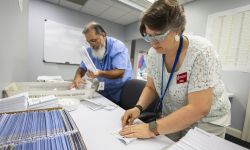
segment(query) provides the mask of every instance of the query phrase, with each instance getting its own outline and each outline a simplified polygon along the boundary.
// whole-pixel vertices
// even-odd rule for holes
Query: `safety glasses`
[[[152,36],[147,34],[143,37],[146,42],[160,42],[164,41],[164,40],[168,34],[170,32],[168,31],[164,33],[159,35]]]

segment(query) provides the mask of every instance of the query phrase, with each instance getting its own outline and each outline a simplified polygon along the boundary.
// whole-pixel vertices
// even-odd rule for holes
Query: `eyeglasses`
[[[159,35],[151,36],[147,34],[142,38],[147,42],[160,42],[164,41],[164,40],[168,34],[170,32],[168,31],[164,33]]]

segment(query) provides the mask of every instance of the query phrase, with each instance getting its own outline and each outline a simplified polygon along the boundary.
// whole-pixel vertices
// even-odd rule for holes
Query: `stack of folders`
[[[195,129],[190,129],[186,135],[181,139],[169,148],[168,150],[248,150],[245,148],[240,146],[226,140],[222,138],[216,136],[198,128],[193,128]]]
[[[7,150],[17,149],[24,150],[30,149],[39,150],[39,149],[44,150],[86,150],[86,147],[83,141],[80,133],[76,125],[68,112],[64,110],[59,108],[54,109],[40,110],[10,113],[0,114],[0,149]]]
[[[22,111],[27,109],[27,103],[28,97],[28,93],[23,93],[13,96],[1,99],[0,100],[0,113],[4,112],[17,111]]]
[[[87,70],[89,70],[93,72],[95,72],[97,70],[96,67],[93,62],[88,53],[87,49],[84,47],[80,50],[80,54],[82,58],[82,60],[87,68]]]

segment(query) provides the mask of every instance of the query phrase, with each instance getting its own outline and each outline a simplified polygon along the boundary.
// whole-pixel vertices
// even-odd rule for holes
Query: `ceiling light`
[[[145,11],[155,0],[118,0],[118,1],[127,5],[141,11]]]
[[[87,0],[66,0],[68,1],[82,6],[85,4]]]
[[[150,3],[154,3],[155,0],[146,0],[149,1]]]

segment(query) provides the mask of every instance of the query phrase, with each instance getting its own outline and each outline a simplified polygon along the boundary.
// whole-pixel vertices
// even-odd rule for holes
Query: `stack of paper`
[[[37,79],[37,81],[44,82],[63,82],[64,81],[62,77],[60,76],[38,76]]]
[[[212,134],[205,132],[205,131],[198,128],[194,128],[196,129],[190,129],[186,135],[172,146],[167,150],[247,150],[247,149],[228,141],[222,138],[216,136]]]
[[[11,112],[18,111],[22,111],[27,109],[28,93],[23,93],[13,96],[1,99],[0,100],[0,113],[5,112]]]
[[[40,109],[50,108],[61,107],[67,110],[68,111],[72,111],[77,109],[79,104],[80,104],[80,100],[79,99],[71,98],[57,98],[57,97],[53,95],[48,95],[50,96],[46,96],[38,98],[33,98],[28,100],[28,108],[29,110]]]
[[[81,51],[80,49],[80,54],[84,63],[87,68],[87,70],[94,72],[98,71],[97,70],[96,67],[93,62],[88,53],[87,49],[84,47],[83,47]]]
[[[28,101],[28,109],[37,109],[48,108],[59,107],[59,105],[58,98],[53,95],[48,95],[50,96],[46,96],[37,98],[30,98]]]
[[[70,150],[74,149],[85,150],[86,148],[79,131],[77,127],[69,113],[64,110],[60,109],[56,109],[52,110],[48,110],[30,111],[8,114],[0,114],[0,149],[19,149],[23,150],[28,149],[41,149],[52,150],[56,149],[65,150]]]
[[[78,107],[79,104],[80,106],[80,100],[79,99],[71,98],[60,98],[59,101],[59,106],[63,108],[68,111],[73,111],[77,109]]]

